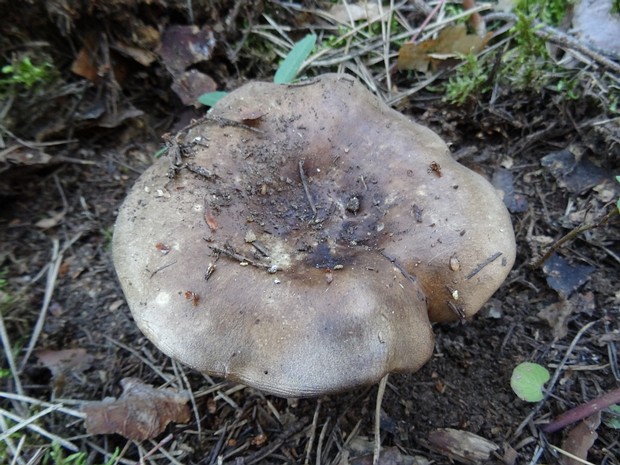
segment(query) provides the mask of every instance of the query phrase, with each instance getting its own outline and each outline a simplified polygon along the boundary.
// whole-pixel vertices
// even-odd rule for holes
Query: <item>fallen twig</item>
[[[582,233],[589,230],[597,228],[606,224],[615,216],[620,213],[614,205],[613,209],[597,222],[593,223],[583,224],[575,228],[558,240],[547,250],[543,256],[532,265],[533,268],[538,268],[544,264],[554,252],[566,243],[575,238]]]
[[[565,427],[617,403],[620,403],[620,388],[609,392],[597,398],[573,408],[565,412],[557,417],[549,423],[542,427],[542,431],[549,434],[557,431]]]
[[[380,418],[381,410],[381,406],[385,391],[389,375],[385,375],[381,380],[379,384],[375,408],[374,435],[374,442],[375,440],[373,455],[373,465],[379,465],[380,461],[381,445],[381,440],[380,429],[381,423]]]
[[[533,20],[531,26],[532,32],[538,36],[561,47],[577,51],[597,62],[598,64],[616,72],[620,74],[620,65],[602,54],[606,52],[596,50],[594,47],[586,45],[573,37],[553,27],[547,25],[539,21]],[[504,21],[515,22],[519,19],[515,14],[509,13],[492,13],[485,16],[486,21],[499,20]]]

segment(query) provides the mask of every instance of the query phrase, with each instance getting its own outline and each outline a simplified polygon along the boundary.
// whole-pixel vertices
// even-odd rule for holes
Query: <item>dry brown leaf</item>
[[[351,21],[366,20],[372,22],[379,19],[380,13],[378,3],[361,2],[357,4],[352,3],[347,5],[338,3],[334,5],[330,8],[328,13],[337,21],[346,24],[350,24]]]
[[[66,214],[65,210],[62,211],[51,216],[40,220],[35,223],[35,226],[39,228],[44,230],[49,229],[58,225],[63,219]]]
[[[89,434],[108,434],[117,433],[130,440],[141,441],[155,437],[162,432],[170,422],[185,423],[190,420],[190,410],[188,405],[189,397],[185,391],[178,392],[171,389],[158,390],[146,384],[135,378],[124,378],[121,382],[124,391],[118,400],[108,399],[101,402],[93,402],[83,406],[82,411],[86,414],[85,425]]]
[[[601,414],[600,411],[585,419],[576,426],[572,428],[562,443],[563,450],[582,460],[587,460],[588,452],[598,437],[598,435],[596,431],[601,422]],[[583,463],[576,459],[565,457],[561,460],[563,465],[579,465]]]
[[[128,45],[120,42],[115,42],[112,47],[124,55],[131,58],[143,66],[147,67],[157,60],[157,55],[152,51],[137,47]]]
[[[92,355],[88,354],[86,350],[81,348],[76,349],[54,350],[40,350],[35,353],[40,362],[51,371],[54,377],[62,373],[71,371],[76,372],[82,372],[90,368],[93,360]]]
[[[196,69],[191,69],[175,76],[171,87],[172,89],[182,101],[184,105],[193,105],[197,107],[203,106],[198,101],[198,97],[203,94],[216,91],[217,85],[215,81],[209,76]]]
[[[92,82],[96,82],[99,80],[98,71],[98,67],[96,62],[96,58],[93,53],[94,48],[96,44],[94,38],[87,37],[82,47],[75,58],[71,66],[71,71],[75,74],[84,78]]]
[[[213,32],[209,27],[198,28],[197,26],[170,25],[164,31],[161,38],[161,42],[157,51],[164,64],[173,77],[179,76],[188,68],[193,65],[210,59],[214,49],[216,42]]]
[[[491,36],[490,33],[482,37],[475,34],[467,34],[466,26],[462,23],[454,26],[444,28],[439,34],[437,39],[429,39],[418,44],[407,43],[403,45],[399,51],[397,65],[400,70],[416,70],[422,72],[426,72],[431,64],[434,68],[441,62],[450,58],[457,58],[459,54],[477,53],[485,47]]]
[[[562,298],[557,302],[544,307],[537,315],[540,319],[547,321],[549,325],[553,328],[553,334],[556,339],[561,339],[568,334],[568,323],[571,317],[577,313],[584,313],[590,315],[595,307],[594,296],[592,292],[587,292],[583,294],[577,294],[568,299]]]
[[[0,162],[5,163],[9,163],[13,165],[23,166],[40,165],[45,165],[53,161],[53,157],[40,149],[32,148],[20,145],[14,145],[0,152]]]

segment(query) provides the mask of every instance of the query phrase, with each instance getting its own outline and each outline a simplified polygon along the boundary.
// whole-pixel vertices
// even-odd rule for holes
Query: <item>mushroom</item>
[[[285,397],[316,396],[376,382],[390,372],[415,372],[431,357],[434,341],[431,323],[471,318],[501,284],[515,260],[515,240],[509,214],[493,188],[485,179],[454,161],[440,136],[386,106],[349,75],[328,74],[296,85],[279,85],[252,81],[225,97],[204,117],[170,139],[168,159],[160,159],[139,178],[119,212],[113,239],[113,260],[133,317],[144,334],[168,355],[200,371],[249,385]]]

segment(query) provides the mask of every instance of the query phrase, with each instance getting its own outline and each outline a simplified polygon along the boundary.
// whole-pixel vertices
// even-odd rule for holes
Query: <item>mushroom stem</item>
[[[375,440],[373,458],[373,465],[377,465],[379,464],[381,448],[380,423],[381,406],[387,383],[389,375],[385,375],[381,380],[379,384],[377,395],[375,411],[375,415],[374,432]]]

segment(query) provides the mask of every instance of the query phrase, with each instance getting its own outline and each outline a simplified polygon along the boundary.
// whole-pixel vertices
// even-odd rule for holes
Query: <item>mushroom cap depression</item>
[[[200,371],[234,380],[277,395],[292,397],[318,395],[376,382],[389,372],[417,371],[431,356],[434,340],[430,322],[464,319],[476,313],[508,275],[515,258],[515,241],[509,214],[489,182],[453,160],[445,143],[435,133],[387,107],[350,76],[333,74],[295,85],[252,82],[226,96],[202,119],[170,139],[168,158],[159,160],[140,177],[119,212],[113,239],[114,264],[133,315],[141,330],[166,354]]]

